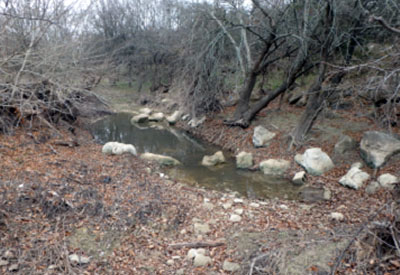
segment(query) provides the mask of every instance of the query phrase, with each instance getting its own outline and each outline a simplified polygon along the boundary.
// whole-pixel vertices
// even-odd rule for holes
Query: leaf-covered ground
[[[17,272],[24,274],[113,274],[229,274],[223,269],[223,262],[227,260],[240,264],[241,268],[238,273],[248,271],[253,260],[260,255],[275,255],[273,260],[266,261],[278,265],[287,255],[280,254],[283,246],[294,255],[300,255],[320,243],[338,243],[351,237],[352,229],[363,222],[391,196],[386,190],[372,196],[362,191],[350,191],[339,185],[334,171],[320,179],[320,183],[332,190],[332,199],[327,202],[307,203],[279,200],[254,201],[214,191],[194,188],[166,178],[159,168],[130,155],[116,156],[106,156],[101,153],[101,145],[95,144],[87,132],[77,129],[73,134],[66,130],[58,134],[46,129],[28,130],[19,129],[12,135],[0,135],[0,273]],[[175,247],[170,245],[197,242],[212,244],[220,242],[221,246],[205,248],[212,261],[208,266],[197,267],[186,257],[189,247]],[[309,256],[310,261],[303,268],[320,269],[320,259]],[[194,223],[209,224],[208,233],[195,233]],[[345,217],[344,222],[335,221],[330,218],[330,212],[342,212]],[[73,260],[72,255],[82,255],[89,258],[89,262],[80,264]],[[240,213],[241,222],[230,222],[231,214]],[[330,251],[331,265],[337,251]],[[267,270],[275,268],[272,264],[263,267]]]

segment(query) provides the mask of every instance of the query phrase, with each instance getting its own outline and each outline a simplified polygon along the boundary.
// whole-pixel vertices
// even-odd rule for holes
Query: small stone
[[[180,232],[180,234],[185,235],[187,233],[186,229],[182,229]]]
[[[365,181],[367,181],[370,177],[368,173],[364,172],[358,168],[356,167],[352,167],[347,173],[347,174],[342,177],[339,181],[339,183],[343,185],[357,190],[357,189],[361,188]]]
[[[328,201],[331,200],[332,194],[330,190],[326,188],[324,188],[323,195],[323,199]]]
[[[69,256],[69,260],[72,262],[74,262],[78,264],[86,264],[90,262],[90,258],[82,255],[72,254],[70,255]]]
[[[260,204],[256,203],[252,202],[254,203],[250,203],[249,206],[253,208],[257,208],[260,207]]]
[[[193,259],[197,254],[197,250],[193,248],[189,250],[187,254],[187,258],[189,259]]]
[[[239,270],[240,269],[240,265],[236,263],[230,262],[227,260],[225,260],[223,264],[223,268],[225,271],[234,272]]]
[[[283,210],[288,210],[289,208],[287,205],[283,204],[282,203],[279,207]]]
[[[160,112],[156,113],[155,113],[148,117],[149,122],[150,121],[154,121],[158,122],[163,120],[164,118],[164,114]]]
[[[185,274],[185,270],[183,268],[178,270],[177,270],[175,274],[176,275],[184,275]]]
[[[247,169],[253,166],[253,155],[250,153],[242,151],[237,155],[236,156],[236,167],[240,169]]]
[[[174,265],[174,261],[175,260],[171,259],[167,261],[167,265],[171,265],[170,266]]]
[[[3,254],[4,258],[11,259],[9,258],[14,258],[14,253],[10,250],[8,250]]]
[[[1,259],[0,260],[0,266],[5,266],[9,264],[9,262],[5,260]]]
[[[262,126],[259,126],[255,127],[253,135],[253,143],[255,147],[259,147],[268,146],[270,142],[276,135],[275,133],[271,132]]]
[[[206,234],[210,232],[210,228],[208,224],[195,223],[194,226],[194,232],[197,234]]]
[[[232,203],[231,202],[227,202],[227,203],[222,204],[222,207],[226,210],[232,207]]]
[[[227,162],[226,161],[222,151],[219,151],[212,155],[207,155],[203,157],[201,164],[204,166],[213,166]]]
[[[214,205],[212,203],[208,202],[204,202],[203,205],[204,208],[208,210],[212,210],[214,207]]]
[[[172,256],[172,258],[173,260],[177,260],[181,259],[181,256],[175,255],[177,256]]]
[[[372,194],[376,193],[379,188],[381,187],[379,183],[377,181],[373,181],[365,188],[367,189],[365,189],[368,194]]]
[[[12,264],[9,268],[8,270],[11,272],[15,272],[18,271],[19,267],[18,264]]]
[[[330,215],[331,219],[338,221],[343,221],[344,219],[344,215],[342,213],[336,212],[332,212]]]
[[[206,266],[210,264],[212,261],[211,257],[205,256],[202,254],[197,254],[194,259],[194,266],[198,267],[202,266]]]
[[[51,265],[47,268],[50,270],[56,269],[57,267],[57,265]]]
[[[239,203],[243,203],[244,202],[243,199],[236,198],[233,200],[235,201],[233,202],[238,204]]]
[[[234,212],[239,215],[242,215],[244,211],[243,209],[235,209]]]
[[[302,172],[297,172],[294,176],[292,180],[293,183],[297,185],[302,185],[306,183],[307,181],[307,177],[305,171],[300,171]]]
[[[149,116],[146,114],[138,114],[140,115],[133,116],[131,120],[131,124],[139,123],[143,123],[147,121]]]
[[[234,214],[231,215],[229,220],[233,222],[240,222],[242,218],[238,215]]]

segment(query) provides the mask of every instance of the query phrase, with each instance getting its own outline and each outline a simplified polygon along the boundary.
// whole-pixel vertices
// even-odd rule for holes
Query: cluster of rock
[[[143,108],[139,110],[139,114],[136,115],[132,117],[131,122],[132,124],[143,123],[147,122],[148,121],[157,122],[161,122],[165,120],[171,125],[173,125],[177,123],[181,118],[182,114],[180,111],[176,111],[171,114],[172,115],[165,116],[164,113],[160,112],[154,112],[149,108]]]
[[[400,140],[382,132],[370,131],[365,133],[360,143],[360,154],[365,163],[372,168],[380,168],[393,155],[400,152]],[[304,168],[304,171],[297,172],[293,177],[292,182],[297,185],[304,185],[307,181],[307,174],[315,176],[320,176],[334,168],[335,166],[328,154],[322,151],[321,148],[309,148],[302,154],[297,154],[294,159],[297,164]],[[359,189],[370,179],[370,175],[362,170],[362,163],[353,163],[350,169],[339,181],[341,185],[354,189]],[[258,167],[264,174],[274,176],[281,176],[285,175],[292,165],[291,161],[280,159],[268,159],[260,162]],[[254,128],[253,143],[254,147],[267,147],[276,135],[260,125]],[[376,182],[371,182],[367,188],[367,192],[373,192],[379,188],[393,188],[395,182],[399,182],[398,178],[390,174],[382,174]],[[335,154],[343,154],[349,151],[356,149],[358,145],[356,141],[348,136],[343,136],[337,143],[334,148]],[[249,152],[241,151],[236,156],[236,167],[239,169],[252,169],[254,165],[253,155]],[[226,162],[222,152],[220,151],[211,156],[204,156],[202,163],[205,166],[212,166]]]

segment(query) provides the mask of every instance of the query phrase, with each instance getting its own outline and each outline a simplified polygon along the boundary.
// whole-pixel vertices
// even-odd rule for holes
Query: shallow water
[[[171,156],[179,160],[184,165],[172,168],[165,168],[165,172],[172,178],[193,185],[223,191],[236,191],[245,196],[252,198],[278,198],[297,199],[299,189],[287,180],[279,178],[270,177],[265,175],[260,172],[254,172],[236,169],[235,164],[235,159],[227,152],[224,153],[228,163],[214,167],[205,167],[200,164],[204,155],[210,155],[220,150],[219,148],[202,142],[191,137],[187,134],[177,129],[164,124],[149,123],[137,125],[131,125],[130,120],[133,114],[119,113],[121,114],[112,115],[98,121],[92,125],[91,129],[92,133],[97,141],[103,144],[109,141],[116,141],[134,145],[139,153],[149,152]],[[161,130],[160,126],[165,128]]]

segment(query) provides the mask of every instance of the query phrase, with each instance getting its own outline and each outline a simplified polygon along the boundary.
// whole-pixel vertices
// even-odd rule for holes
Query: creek
[[[255,199],[266,198],[297,199],[299,192],[299,188],[286,179],[272,177],[265,175],[259,171],[236,170],[235,159],[229,152],[224,151],[224,153],[227,163],[213,167],[205,167],[201,165],[201,161],[204,155],[211,155],[222,149],[206,143],[192,137],[188,134],[178,129],[165,124],[155,123],[150,123],[133,125],[129,122],[133,114],[123,113],[118,114],[111,115],[92,124],[91,131],[96,141],[102,144],[111,141],[116,141],[128,144],[133,144],[136,148],[139,154],[146,152],[171,156],[179,160],[183,165],[175,167],[163,167],[163,172],[169,175],[170,178],[190,185],[223,191],[235,191],[244,196]]]

